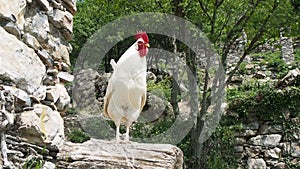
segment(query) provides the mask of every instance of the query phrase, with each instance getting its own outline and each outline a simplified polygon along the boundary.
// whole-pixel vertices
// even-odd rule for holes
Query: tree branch
[[[201,8],[206,16],[207,16],[210,21],[212,20],[209,14],[208,13],[206,8],[205,8],[202,0],[198,0],[199,3]]]
[[[255,4],[253,4],[252,10],[251,10],[249,15],[247,15],[247,11],[249,10],[245,11],[245,12],[235,24],[232,28],[227,34],[225,41],[225,43],[222,50],[223,51],[222,56],[222,64],[225,65],[226,58],[230,48],[234,42],[236,38],[236,37],[233,38],[233,36],[238,36],[236,34],[236,32],[241,32],[241,31],[244,27],[246,23],[251,17],[254,13],[256,8],[261,1],[262,0],[258,0]]]

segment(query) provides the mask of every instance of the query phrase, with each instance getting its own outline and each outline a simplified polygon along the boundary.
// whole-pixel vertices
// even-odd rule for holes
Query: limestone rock
[[[268,123],[266,123],[262,125],[259,130],[260,134],[268,134],[266,133],[273,134],[280,133],[283,129],[282,125],[272,125]]]
[[[56,103],[59,98],[59,94],[56,90],[56,86],[48,86],[46,90],[46,100]]]
[[[30,143],[35,144],[42,145],[46,143],[50,143],[52,145],[60,146],[62,143],[64,139],[64,129],[63,120],[59,113],[60,112],[54,111],[49,107],[41,104],[37,104],[35,105],[34,106],[34,110],[30,111],[26,111],[20,114],[19,120],[20,122],[20,126],[18,129],[19,132],[21,137],[25,139]]]
[[[23,39],[24,41],[28,46],[32,48],[36,51],[37,51],[39,50],[41,46],[36,38],[28,33],[26,33],[23,35]]]
[[[41,86],[38,88],[39,89],[35,91],[31,96],[32,99],[33,97],[33,100],[39,103],[40,101],[45,99],[46,97],[46,91],[47,87],[45,86]]]
[[[39,57],[46,66],[51,67],[54,65],[54,61],[49,54],[45,49],[41,49],[40,51],[39,49],[37,53]]]
[[[267,168],[266,163],[263,159],[260,158],[258,159],[249,158],[247,161],[247,169],[265,169]]]
[[[54,103],[56,108],[60,111],[64,111],[70,102],[70,97],[66,89],[63,84],[56,83],[55,86],[48,86],[46,90],[46,96],[45,100],[48,101],[50,101],[50,104],[52,104]]]
[[[25,10],[24,10],[26,6],[26,0],[11,0],[7,1],[0,1],[0,18],[4,19],[5,20],[14,22],[18,24],[21,28],[22,30],[22,26],[24,22],[24,14]]]
[[[274,147],[278,145],[280,141],[282,136],[279,134],[271,134],[269,135],[257,135],[256,137],[252,137],[249,141],[250,143],[254,145],[265,146]]]
[[[287,165],[285,163],[281,162],[279,163],[278,163],[274,165],[274,169],[288,169]]]
[[[31,101],[29,95],[24,91],[15,87],[9,86],[3,86],[4,89],[10,91],[11,94],[16,98],[15,103],[16,112],[17,111],[21,111],[23,107],[27,107],[31,106]]]
[[[293,157],[300,157],[300,145],[297,143],[283,143],[283,151],[286,153],[283,155],[291,155]]]
[[[268,150],[265,152],[265,157],[277,159],[279,159],[281,151],[281,149],[280,149],[276,147],[276,148]]]
[[[9,22],[5,24],[2,26],[8,33],[9,33],[15,36],[19,39],[21,38],[21,31],[17,24],[13,22]]]
[[[67,11],[63,11],[58,9],[55,9],[49,12],[50,21],[54,24],[52,25],[56,26],[58,28],[65,28],[69,31],[72,32],[73,30],[73,15]]]
[[[182,151],[178,148],[172,145],[166,144],[149,144],[132,142],[127,144],[125,143],[116,144],[115,141],[108,141],[93,139],[88,141],[81,144],[75,143],[65,142],[62,146],[59,153],[57,155],[57,160],[59,161],[57,167],[62,168],[66,167],[69,168],[118,168],[129,169],[133,168],[162,169],[182,169],[183,160],[183,156]]]
[[[71,14],[74,15],[76,12],[77,11],[76,6],[76,0],[63,0],[63,3],[66,5],[64,5]]]
[[[48,11],[51,9],[50,6],[49,2],[47,1],[49,0],[37,0],[37,2],[42,9],[47,12]]]
[[[53,68],[48,68],[47,73],[47,75],[53,76],[57,76],[59,72],[58,71],[57,69]]]
[[[59,72],[58,75],[57,75],[60,80],[60,81],[65,82],[72,82],[74,80],[74,76],[67,72]]]
[[[65,111],[65,110],[70,102],[71,100],[69,95],[66,89],[63,84],[56,84],[55,87],[56,87],[56,91],[59,95],[59,99],[58,100],[55,104],[56,105],[58,110],[61,111]]]
[[[297,67],[296,69],[290,70],[289,71],[287,75],[280,80],[278,81],[277,86],[279,88],[283,88],[291,85],[297,81],[298,78],[299,80],[300,75],[300,71]]]
[[[55,169],[56,167],[54,163],[47,161],[46,160],[45,164],[44,164],[42,169]]]
[[[33,36],[37,38],[37,39],[41,44],[46,43],[46,42],[48,38],[48,33],[50,32],[50,28],[48,20],[48,16],[45,14],[41,12],[37,12],[32,18],[27,18],[26,20],[25,27],[25,31],[33,35]]]
[[[49,36],[48,45],[49,49],[51,52],[50,54],[52,58],[56,61],[63,61],[67,64],[70,65],[69,52],[69,46],[62,44],[61,40],[57,38],[55,38],[51,36]]]
[[[5,43],[0,43],[0,78],[2,81],[2,78],[8,79],[19,88],[31,93],[37,89],[40,85],[42,78],[45,73],[45,67],[39,58],[35,53],[34,50],[30,49],[28,46],[21,42],[14,36],[8,33],[0,26],[0,35],[2,39],[5,39]]]

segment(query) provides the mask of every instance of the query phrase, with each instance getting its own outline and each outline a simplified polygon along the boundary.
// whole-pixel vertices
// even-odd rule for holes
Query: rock
[[[5,106],[5,110],[10,111],[8,112],[13,112],[15,108],[15,97],[9,90],[5,90],[2,85],[1,87],[0,85],[0,100],[1,110],[3,107],[1,106]]]
[[[245,79],[241,76],[238,76],[234,75],[231,80],[231,83],[237,84],[241,84],[244,80]]]
[[[260,148],[253,146],[249,146],[251,147],[245,147],[245,152],[248,157],[252,157],[253,158],[259,155],[260,151]]]
[[[34,106],[34,110],[30,111],[26,111],[21,113],[19,119],[20,126],[18,129],[19,134],[20,132],[20,136],[30,143],[34,144],[43,145],[46,143],[50,143],[52,145],[58,146],[58,147],[63,143],[64,137],[64,129],[63,120],[60,115],[58,111],[53,111],[50,107],[40,104],[35,104]]]
[[[289,71],[287,75],[280,80],[278,81],[277,86],[279,88],[283,88],[291,85],[295,83],[300,76],[300,71],[297,67],[296,69],[290,70]]]
[[[256,137],[252,137],[249,141],[250,144],[261,146],[274,147],[276,147],[279,143],[281,139],[282,136],[278,134],[271,134],[269,135],[257,135]]]
[[[264,156],[268,158],[279,159],[281,151],[281,149],[276,147],[277,148],[271,149],[266,151]]]
[[[258,71],[254,76],[253,74],[253,78],[260,79],[264,79],[266,76],[265,72],[261,71]]]
[[[6,24],[2,26],[7,32],[15,36],[19,39],[21,38],[21,31],[16,23],[13,22],[10,22],[6,23]]]
[[[23,28],[24,20],[24,14],[26,6],[26,0],[12,0],[8,1],[1,1],[0,4],[0,18],[5,20],[17,23],[17,25],[19,25],[21,29]]]
[[[46,90],[46,100],[56,103],[59,98],[59,94],[61,94],[57,92],[56,87],[57,86],[48,86]]]
[[[283,129],[282,126],[283,125],[272,125],[268,123],[263,124],[260,128],[259,131],[260,134],[274,134],[281,133]]]
[[[55,85],[56,89],[56,93],[60,94],[59,95],[59,98],[57,102],[55,104],[57,107],[58,111],[60,111],[64,112],[69,104],[71,100],[66,88],[65,88],[63,84],[57,84]]]
[[[235,152],[240,153],[242,153],[244,151],[244,147],[242,146],[235,146],[234,148]]]
[[[71,32],[72,34],[73,28],[73,15],[67,11],[63,11],[58,9],[51,10],[48,14],[50,18],[50,20],[53,24],[55,27],[60,28],[58,29],[64,28]]]
[[[94,106],[96,101],[98,101],[93,97],[95,94],[95,90],[97,90],[97,88],[95,86],[95,78],[99,75],[98,72],[95,71],[91,69],[88,69],[84,70],[80,70],[80,72],[74,74],[75,78],[74,79],[74,84],[72,90],[72,97],[74,105],[75,106],[79,109],[91,109],[95,110],[95,107],[92,106]]]
[[[4,89],[10,91],[11,95],[12,93],[13,95],[16,99],[15,100],[15,108],[16,110],[14,111],[18,112],[22,111],[24,107],[28,107],[31,106],[31,101],[29,95],[24,91],[15,87],[9,86],[3,86]]]
[[[299,158],[300,156],[300,145],[297,143],[291,143],[291,156],[294,157]]]
[[[245,67],[247,70],[251,70],[255,68],[255,64],[250,63],[245,66]]]
[[[116,145],[115,141],[108,141],[92,139],[81,144],[68,142],[65,142],[62,146],[59,153],[57,155],[58,164],[57,165],[59,169],[64,167],[69,168],[123,168],[125,169],[134,168],[161,169],[182,169],[183,161],[183,156],[182,151],[178,148],[172,145],[166,144],[149,144],[132,142],[129,144],[120,144]]]
[[[40,101],[45,99],[46,97],[46,91],[47,87],[45,86],[40,86],[40,88],[31,94],[33,95],[29,96],[35,100],[33,101],[35,101],[39,103]]]
[[[50,28],[48,20],[48,16],[45,14],[41,12],[37,12],[33,17],[29,18],[26,19],[25,28],[24,28],[26,32],[27,32],[34,36],[41,44],[45,44],[47,42],[48,36],[49,31],[50,33]]]
[[[154,93],[147,93],[147,97],[146,102],[145,109],[140,115],[138,121],[144,123],[154,122],[160,120],[162,120],[166,118],[170,119],[174,119],[175,117],[173,110],[169,102],[164,101],[166,100],[164,94],[157,91],[156,94],[153,90]]]
[[[49,2],[47,1],[49,0],[37,0],[37,2],[42,9],[47,12],[48,11],[51,9],[50,6]]]
[[[155,74],[151,72],[147,72],[147,81],[151,80],[155,82],[156,82],[157,78]]]
[[[38,50],[37,53],[39,57],[46,66],[51,67],[54,65],[54,61],[47,52],[46,50],[42,49],[40,50]]]
[[[8,79],[19,88],[25,90],[30,94],[36,90],[40,86],[42,78],[44,75],[46,70],[44,65],[38,57],[33,50],[23,43],[19,41],[16,37],[8,33],[0,26],[0,35],[2,39],[5,39],[5,43],[0,43],[0,79],[4,78]]]
[[[58,75],[57,75],[61,82],[72,82],[74,80],[74,76],[67,72],[59,72]]]
[[[44,77],[43,81],[43,85],[52,86],[53,86],[60,81],[59,80],[57,77],[46,75],[48,76]]]
[[[280,43],[282,47],[281,48],[281,57],[285,62],[289,64],[290,63],[294,61],[295,59],[294,54],[293,43],[293,39],[288,37],[283,36],[283,33],[285,32],[280,31]]]
[[[54,163],[48,161],[47,160],[44,164],[42,169],[55,169],[56,167]]]
[[[70,66],[64,62],[62,61],[55,61],[54,64],[56,69],[58,69],[58,71],[69,72],[71,72]]]
[[[246,140],[244,138],[236,137],[235,140],[235,145],[242,145],[246,143]]]
[[[281,162],[278,163],[274,165],[274,169],[288,169],[288,167],[285,163]]]
[[[53,76],[57,76],[58,74],[58,70],[54,68],[49,68],[47,71],[47,75]]]
[[[34,49],[36,51],[38,51],[41,47],[41,46],[36,38],[28,33],[26,33],[23,35],[23,39],[25,43],[26,44],[30,47]]]
[[[64,38],[67,40],[65,41],[69,41],[68,42],[72,40],[73,38],[72,31],[71,33],[68,29],[64,29],[64,28],[60,30],[64,36]]]
[[[62,60],[69,65],[70,65],[69,52],[68,47],[64,45],[60,44],[61,45],[53,44],[54,45],[53,48],[53,53],[52,51],[51,55],[54,60]],[[56,39],[53,39],[50,41],[54,40]]]
[[[249,158],[247,161],[247,167],[245,168],[250,169],[267,169],[266,162],[262,159],[261,158],[257,159]]]
[[[66,5],[64,5],[71,14],[74,15],[76,12],[77,11],[76,6],[76,0],[63,0],[63,3]]]
[[[50,106],[51,108],[54,104],[55,106],[55,108],[53,109],[60,111],[65,111],[66,108],[70,102],[70,97],[66,89],[63,84],[56,83],[55,86],[48,86],[46,90],[46,97],[44,102],[45,104]],[[47,103],[45,103],[49,101],[51,102]]]
[[[254,136],[258,133],[257,132],[256,130],[247,129],[247,130],[242,131],[238,133],[237,132],[237,136],[249,137]]]
[[[246,129],[251,130],[258,130],[260,125],[258,122],[252,122],[252,123],[244,125],[243,124],[243,129],[245,129],[248,130]]]

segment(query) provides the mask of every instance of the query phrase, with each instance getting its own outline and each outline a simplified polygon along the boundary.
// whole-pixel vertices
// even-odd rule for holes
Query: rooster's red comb
[[[140,37],[141,38],[143,39],[145,43],[149,43],[149,39],[147,34],[148,33],[144,32],[140,31],[142,32],[138,32],[135,34],[135,38],[137,41]]]

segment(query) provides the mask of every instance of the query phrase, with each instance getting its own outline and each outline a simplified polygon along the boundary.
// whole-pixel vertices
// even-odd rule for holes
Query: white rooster
[[[116,64],[113,59],[110,62],[114,70],[114,71],[109,81],[106,93],[104,100],[104,116],[105,116],[113,120],[116,126],[116,141],[121,142],[119,129],[121,124],[125,124],[126,126],[125,141],[129,141],[129,129],[133,122],[137,120],[144,105],[146,101],[146,73],[147,67],[146,60],[146,56],[148,52],[149,42],[148,35],[144,32],[140,32],[135,35],[136,41],[120,58]]]

